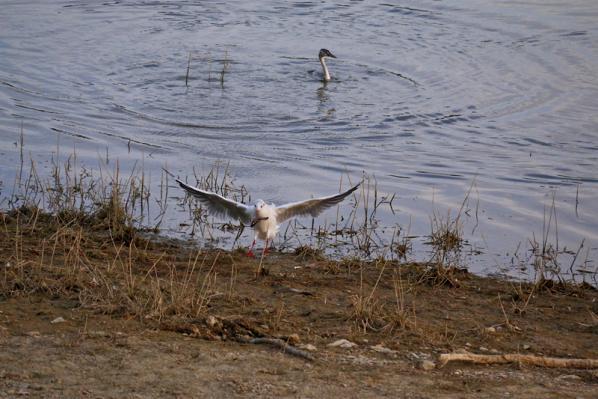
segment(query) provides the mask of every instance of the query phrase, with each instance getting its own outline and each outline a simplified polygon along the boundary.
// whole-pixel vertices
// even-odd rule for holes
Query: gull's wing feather
[[[199,199],[200,202],[212,213],[219,216],[230,217],[239,220],[245,224],[249,224],[253,217],[254,211],[253,207],[225,198],[213,192],[205,191],[187,184],[176,178],[177,183],[188,193]]]
[[[361,183],[342,193],[324,197],[311,199],[299,202],[291,203],[276,207],[276,218],[278,223],[281,223],[291,218],[310,215],[315,217],[328,208],[333,206],[339,203],[357,189]]]

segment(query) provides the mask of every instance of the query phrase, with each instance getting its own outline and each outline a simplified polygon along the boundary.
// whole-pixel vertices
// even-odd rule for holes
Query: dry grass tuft
[[[432,266],[427,268],[420,273],[417,280],[419,284],[426,284],[435,287],[459,288],[462,280],[468,277],[469,273],[466,268],[452,267],[445,267],[441,264],[433,264]]]
[[[445,219],[436,215],[432,218],[431,225],[430,243],[435,249],[438,254],[444,254],[460,250],[463,242],[463,234],[462,227],[459,223],[459,219],[451,219],[449,214]]]
[[[377,280],[373,287],[367,292],[364,282],[364,268],[368,265],[360,264],[358,293],[351,296],[351,302],[352,304],[350,317],[354,322],[359,331],[366,333],[369,331],[379,331],[383,326],[382,317],[384,306],[382,302],[375,296],[376,290],[387,264],[384,262]]]
[[[409,280],[404,281],[400,271],[395,270],[393,273],[393,283],[395,298],[394,306],[385,314],[384,318],[387,323],[383,329],[386,333],[391,334],[398,330],[415,329],[417,328],[417,322],[415,306],[415,301],[414,297],[410,307],[407,303],[407,299],[406,295],[413,290],[413,285]]]
[[[295,256],[302,261],[307,260],[321,260],[325,259],[322,249],[314,248],[304,245],[296,248],[294,252]]]

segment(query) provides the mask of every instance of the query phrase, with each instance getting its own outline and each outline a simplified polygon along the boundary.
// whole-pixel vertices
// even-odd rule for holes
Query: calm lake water
[[[466,217],[464,231],[472,249],[483,253],[468,260],[470,268],[481,273],[494,273],[499,265],[509,266],[516,247],[523,253],[533,235],[540,241],[546,216],[554,198],[559,230],[549,238],[574,251],[586,239],[577,264],[594,271],[598,241],[598,5],[595,0],[517,1],[279,2],[105,1],[2,1],[0,20],[0,195],[9,196],[19,160],[18,140],[22,123],[26,154],[47,167],[58,141],[66,153],[75,147],[80,161],[92,166],[107,153],[127,166],[141,159],[156,184],[163,165],[180,176],[207,173],[216,160],[229,161],[235,181],[246,186],[253,196],[280,203],[337,192],[341,174],[358,181],[364,172],[376,178],[381,195],[396,193],[393,213],[383,205],[378,215],[383,225],[410,227],[410,233],[419,237],[430,233],[430,215],[457,211],[472,182],[478,218]],[[334,80],[323,85],[317,52],[325,47],[339,57],[328,62]],[[170,212],[165,228],[174,228],[188,216],[185,212]],[[414,258],[425,259],[428,247],[416,242]],[[219,80],[225,58],[230,64],[222,86]],[[173,185],[170,196],[182,196]],[[192,55],[186,87],[187,62]]]

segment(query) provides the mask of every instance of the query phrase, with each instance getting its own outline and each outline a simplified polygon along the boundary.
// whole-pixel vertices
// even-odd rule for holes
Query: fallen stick
[[[451,353],[449,354],[441,354],[439,358],[439,363],[438,367],[442,367],[451,361],[461,361],[479,364],[497,364],[516,363],[530,365],[553,368],[565,368],[588,369],[598,368],[598,359],[582,359],[560,358],[549,357],[529,355],[513,354],[491,355],[484,355],[465,353]]]
[[[295,347],[286,343],[286,342],[280,339],[270,338],[255,338],[251,339],[243,338],[239,337],[238,340],[244,343],[257,344],[266,344],[280,348],[284,353],[295,356],[303,358],[307,360],[313,361],[314,357],[310,354]]]

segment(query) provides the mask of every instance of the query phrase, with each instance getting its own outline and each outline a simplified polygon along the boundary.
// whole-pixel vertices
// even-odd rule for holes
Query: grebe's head
[[[333,58],[337,58],[336,56],[332,54],[329,50],[325,49],[321,49],[319,52],[319,59],[321,59],[327,57]]]

